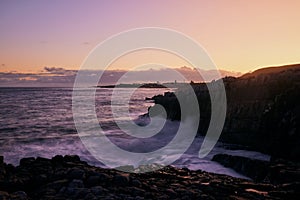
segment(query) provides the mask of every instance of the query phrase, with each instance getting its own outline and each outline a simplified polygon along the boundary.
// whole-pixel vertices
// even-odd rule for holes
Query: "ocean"
[[[43,157],[50,158],[56,155],[76,154],[92,165],[106,167],[103,163],[95,158],[87,149],[83,144],[78,134],[74,123],[72,109],[72,88],[0,88],[0,155],[3,155],[5,162],[18,165],[20,159],[24,157]],[[121,130],[117,124],[121,124],[133,120],[139,124],[143,125],[147,124],[147,118],[139,117],[147,112],[148,108],[153,105],[153,102],[144,100],[145,98],[173,90],[162,88],[140,88],[133,93],[129,102],[125,103],[121,101],[111,105],[111,98],[112,94],[117,95],[117,99],[123,99],[131,90],[127,88],[97,88],[95,96],[95,109],[99,123],[105,135],[115,144],[127,151],[137,152],[141,153],[158,149],[166,145],[173,138],[180,121],[167,121],[162,134],[147,139],[138,139],[129,137]],[[200,170],[242,178],[248,178],[211,160],[213,156],[220,153],[224,153],[234,155],[240,155],[252,158],[264,160],[269,160],[270,156],[258,152],[242,150],[232,150],[225,148],[223,144],[219,142],[210,153],[208,156],[202,159],[198,158],[198,152],[203,140],[203,137],[197,137],[187,151],[171,165],[178,167],[186,167],[192,170]],[[168,159],[176,154],[176,149],[168,149],[162,154],[159,159]],[[129,116],[117,115],[112,115],[112,110],[124,110],[129,109]],[[124,158],[120,157],[118,163],[128,164]],[[94,90],[94,88],[81,88],[83,95],[86,90]],[[138,166],[142,160],[138,160],[131,165]],[[147,157],[141,157],[141,159],[152,159]]]

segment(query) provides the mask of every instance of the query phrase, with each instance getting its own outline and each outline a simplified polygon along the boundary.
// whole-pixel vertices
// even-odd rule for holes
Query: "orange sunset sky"
[[[0,0],[0,62],[0,72],[37,73],[41,72],[45,67],[57,67],[72,70],[78,69],[88,54],[96,45],[112,35],[129,29],[141,27],[162,27],[176,30],[187,35],[195,40],[204,47],[218,68],[230,71],[245,72],[251,71],[260,67],[275,66],[300,62],[300,1],[296,0],[279,1],[275,0],[267,0],[263,1],[217,0],[210,1],[192,0],[185,1],[167,0],[163,1],[157,0],[148,1],[130,0],[123,1],[119,0],[111,1],[69,1],[65,0],[43,1],[29,0],[25,1],[17,0]],[[113,68],[128,68],[144,62],[162,62],[174,67],[187,65],[184,61],[171,55],[159,52],[146,51],[136,53],[120,59],[113,64]]]

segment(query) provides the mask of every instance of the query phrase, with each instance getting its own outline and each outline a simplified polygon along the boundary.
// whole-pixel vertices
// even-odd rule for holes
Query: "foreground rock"
[[[278,158],[272,158],[270,162],[266,161],[258,160],[240,156],[236,156],[224,154],[216,154],[212,160],[218,162],[226,167],[231,168],[240,173],[256,181],[263,182],[269,182],[275,184],[288,184],[300,181],[300,163],[295,161],[290,161]]]
[[[268,181],[265,179],[268,179],[269,168],[270,163],[267,161],[258,160],[240,156],[235,156],[224,154],[218,154],[214,156],[212,160],[217,162],[223,165],[223,166],[231,168],[240,173],[256,181]]]
[[[130,174],[111,169],[104,169],[91,166],[80,160],[78,156],[56,156],[51,159],[39,158],[25,158],[20,161],[20,165],[16,167],[2,162],[4,157],[0,157],[0,199],[105,199],[283,199],[297,199],[299,196],[299,183],[281,184],[276,185],[261,183],[256,183],[246,180],[199,171],[191,171],[187,169],[178,169],[171,167],[166,167],[158,171],[142,174]]]

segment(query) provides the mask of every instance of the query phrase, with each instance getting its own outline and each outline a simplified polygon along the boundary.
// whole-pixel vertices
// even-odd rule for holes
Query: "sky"
[[[300,1],[296,0],[279,1],[275,0],[252,1],[226,0],[214,0],[210,1],[194,0],[183,1],[173,0],[142,0],[113,0],[86,1],[60,0],[0,0],[0,73],[25,73],[36,74],[49,72],[44,68],[61,68],[65,70],[78,70],[85,59],[96,45],[113,35],[129,29],[145,27],[159,27],[173,29],[182,33],[194,39],[207,51],[217,68],[232,71],[245,73],[265,66],[277,66],[300,62],[300,11]],[[172,67],[180,67],[189,65],[185,61],[160,52],[150,52],[146,51],[127,56],[112,64],[112,69],[127,69],[139,63],[147,62],[153,58],[155,62],[163,62]]]

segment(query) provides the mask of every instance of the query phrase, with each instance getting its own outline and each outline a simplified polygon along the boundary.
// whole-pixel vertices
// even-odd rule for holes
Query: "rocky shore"
[[[226,143],[236,144],[253,150],[262,152],[277,157],[282,157],[291,160],[299,161],[300,155],[300,106],[299,102],[300,94],[300,64],[286,66],[265,68],[249,73],[237,78],[233,77],[228,77],[208,83],[191,83],[199,103],[200,113],[200,124],[198,128],[198,134],[205,136],[210,122],[211,114],[211,106],[210,97],[207,85],[217,87],[222,80],[226,89],[227,107],[226,117],[220,140]],[[151,98],[157,106],[158,103],[165,108],[168,118],[172,120],[181,120],[181,107],[176,97],[189,98],[190,94],[186,92],[186,88],[182,88],[173,93],[168,92],[163,95],[158,95]],[[214,92],[217,94],[219,90],[215,88]]]
[[[269,183],[262,183],[220,175],[199,171],[193,171],[186,169],[179,169],[172,167],[166,167],[160,170],[152,172],[140,174],[132,173],[126,173],[113,169],[105,169],[92,166],[83,161],[77,156],[62,156],[58,155],[51,159],[41,158],[22,158],[18,167],[3,162],[3,157],[0,157],[0,199],[86,199],[90,200],[95,199],[299,199],[300,183],[296,181],[273,184]]]
[[[270,161],[266,161],[254,159],[249,158],[240,156],[235,156],[224,154],[216,154],[212,160],[221,164],[226,167],[234,169],[237,172],[251,178],[252,179],[257,182],[263,182],[275,184],[291,183],[296,182],[300,182],[300,163],[295,161],[290,161],[280,158],[276,158],[272,157]]]

